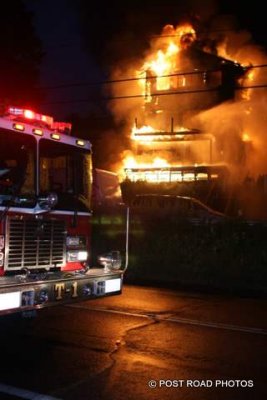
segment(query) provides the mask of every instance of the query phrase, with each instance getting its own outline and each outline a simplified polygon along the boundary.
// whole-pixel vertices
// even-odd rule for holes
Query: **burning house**
[[[135,89],[128,89],[128,93],[140,93],[139,100],[128,113],[132,119],[132,130],[130,136],[130,149],[124,151],[120,171],[122,171],[122,190],[128,197],[135,193],[163,193],[185,195],[193,195],[210,205],[224,211],[229,201],[229,181],[233,173],[240,179],[240,171],[244,170],[242,180],[247,172],[245,167],[252,147],[250,135],[244,129],[251,110],[251,90],[237,90],[249,84],[254,77],[250,64],[236,61],[211,51],[198,41],[195,30],[190,24],[175,27],[168,25],[164,28],[161,36],[154,39],[150,50],[139,65],[136,75]],[[210,127],[202,117],[210,110],[215,110],[213,118],[219,118],[219,129],[214,128],[214,121],[211,117]],[[235,104],[233,114],[230,119],[219,106],[223,104],[230,108]]]

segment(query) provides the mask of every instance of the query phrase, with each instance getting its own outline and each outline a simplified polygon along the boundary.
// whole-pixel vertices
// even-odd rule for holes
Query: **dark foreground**
[[[200,400],[257,399],[266,398],[267,392],[266,381],[267,335],[266,300],[241,298],[223,297],[212,295],[192,294],[163,289],[126,286],[124,292],[121,296],[90,301],[71,306],[59,307],[41,311],[36,319],[28,320],[12,317],[2,318],[0,338],[1,368],[0,399],[31,399],[40,400],[67,399],[115,399],[195,399]]]

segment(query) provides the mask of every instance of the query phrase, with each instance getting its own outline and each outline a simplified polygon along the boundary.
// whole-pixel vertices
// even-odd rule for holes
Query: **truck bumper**
[[[65,273],[61,272],[55,273],[48,273],[45,275],[32,274],[28,276],[19,275],[10,277],[2,277],[0,285],[0,315],[37,309],[62,304],[71,303],[84,300],[113,295],[120,294],[122,290],[123,275],[123,271],[110,272],[106,272],[102,269],[96,268],[83,273],[79,272],[71,272]]]

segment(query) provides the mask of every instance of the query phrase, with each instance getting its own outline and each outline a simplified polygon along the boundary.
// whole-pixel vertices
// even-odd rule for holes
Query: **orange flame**
[[[183,49],[188,47],[196,38],[196,32],[190,24],[186,24],[179,26],[175,29],[171,24],[164,27],[162,36],[158,43],[159,48],[155,54],[151,54],[137,73],[137,77],[140,78],[139,83],[142,88],[143,94],[145,94],[147,103],[151,101],[151,86],[156,85],[156,90],[169,90],[172,83],[172,73],[177,70],[177,54]]]
[[[153,161],[151,163],[147,162],[139,162],[132,156],[127,156],[124,160],[124,168],[162,168],[170,166],[170,165],[167,160],[164,159],[159,157],[155,157]]]
[[[251,140],[251,138],[249,134],[247,133],[243,133],[242,136],[242,141],[245,142],[250,142]]]
[[[205,162],[211,159],[211,140],[197,145],[190,136],[182,133],[190,130],[179,126],[173,129],[173,122],[169,132],[163,128],[166,123],[166,117],[156,116],[160,103],[157,97],[157,92],[166,91],[189,84],[193,80],[185,75],[181,75],[180,71],[185,71],[189,64],[184,59],[182,51],[188,48],[196,39],[196,32],[189,23],[175,28],[171,25],[165,26],[161,36],[153,42],[151,50],[147,55],[137,73],[138,83],[142,89],[142,93],[145,97],[146,104],[143,109],[149,113],[148,123],[153,120],[152,125],[145,125],[141,127],[133,126],[131,133],[131,139],[135,144],[134,148],[139,150],[139,155],[125,154],[122,164],[121,176],[126,173],[127,178],[134,181],[141,180],[152,182],[191,180],[195,179],[191,172],[184,176],[179,170],[180,162],[184,165],[189,165],[196,161]],[[227,53],[226,42],[219,51],[221,56],[231,59]],[[243,136],[242,141],[250,140],[247,136]],[[253,79],[252,74],[248,74],[247,79]],[[207,179],[206,174],[197,179]],[[180,147],[176,146],[180,141]],[[153,112],[150,112],[152,105]],[[143,120],[143,114],[140,119]]]
[[[150,142],[163,140],[166,141],[170,141],[173,139],[183,139],[184,135],[181,133],[174,133],[177,132],[181,132],[188,131],[190,130],[184,127],[177,127],[175,128],[175,132],[169,134],[154,128],[150,126],[145,125],[140,128],[138,128],[135,126],[132,128],[131,139],[137,141],[144,143],[150,143]],[[159,133],[162,132],[162,135]]]
[[[256,76],[256,74],[255,70],[248,70],[245,75],[242,79],[240,83],[242,84],[240,85],[247,86],[252,85],[255,80]],[[253,89],[249,88],[242,90],[241,94],[241,98],[248,101],[251,100],[252,92]]]

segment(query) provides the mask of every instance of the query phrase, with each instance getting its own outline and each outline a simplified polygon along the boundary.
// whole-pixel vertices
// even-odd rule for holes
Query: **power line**
[[[156,78],[162,78],[178,76],[182,76],[202,74],[216,72],[221,70],[218,67],[217,69],[203,70],[199,70],[179,72],[170,74],[153,76],[141,77],[133,77],[117,79],[107,80],[96,82],[77,82],[66,84],[62,84],[50,86],[45,86],[37,88],[35,89],[39,90],[46,90],[66,88],[70,87],[91,86],[102,86],[107,84],[120,83],[143,80],[152,80]],[[251,65],[245,66],[242,68],[251,70],[252,69],[267,67],[267,64],[262,64],[258,65]],[[235,63],[241,67],[241,64]]]
[[[162,75],[142,77],[133,77],[117,79],[101,81],[99,82],[80,82],[68,84],[62,84],[54,86],[50,86],[37,88],[41,90],[46,89],[57,89],[67,87],[89,86],[101,85],[117,83],[120,83],[132,81],[147,80],[152,80],[156,78],[161,78],[177,76],[183,76],[188,75],[201,74],[219,71],[219,69],[214,69],[210,70],[187,71],[177,73]]]
[[[215,88],[203,89],[199,89],[180,91],[175,91],[162,93],[153,93],[148,95],[150,96],[144,94],[120,96],[108,96],[100,98],[92,98],[73,100],[64,100],[49,102],[44,102],[41,104],[46,105],[67,104],[80,103],[87,103],[99,101],[109,101],[127,99],[145,98],[150,97],[169,96],[173,95],[196,94],[201,93],[214,92],[220,90],[220,87],[213,87]],[[267,84],[263,84],[261,85],[253,85],[238,87],[234,87],[233,90],[239,90],[256,89],[267,88]]]

